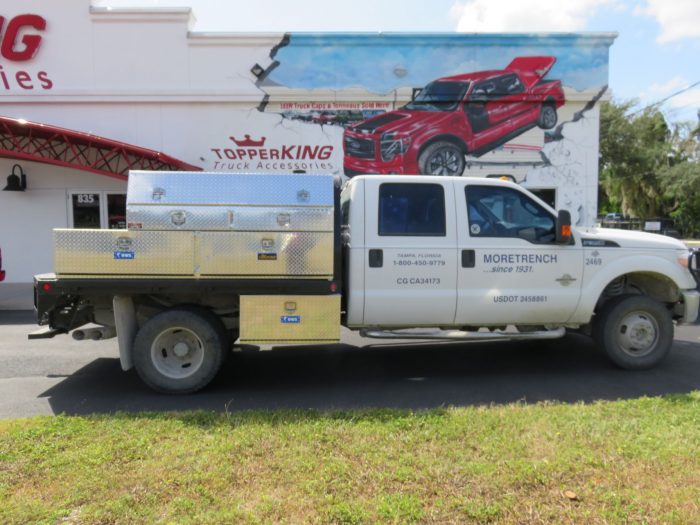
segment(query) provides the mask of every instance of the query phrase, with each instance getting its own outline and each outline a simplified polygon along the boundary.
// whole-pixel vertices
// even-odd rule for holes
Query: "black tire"
[[[645,295],[623,295],[610,300],[595,317],[593,328],[593,337],[598,347],[604,350],[610,359],[619,367],[630,370],[639,370],[652,368],[662,361],[669,353],[674,338],[674,327],[669,310],[661,303]]]
[[[541,129],[545,129],[545,130],[554,128],[558,120],[557,110],[553,104],[546,103],[542,105],[540,113],[538,120],[538,125]]]
[[[230,338],[219,318],[204,308],[194,307],[178,307],[159,313],[147,321],[138,332],[133,346],[133,360],[136,371],[142,380],[155,391],[171,394],[188,394],[201,389],[208,385],[220,370],[230,346]]]
[[[457,145],[448,141],[437,141],[424,149],[419,156],[418,161],[419,170],[420,174],[431,175],[448,175],[461,176],[465,168],[465,155],[463,150]]]

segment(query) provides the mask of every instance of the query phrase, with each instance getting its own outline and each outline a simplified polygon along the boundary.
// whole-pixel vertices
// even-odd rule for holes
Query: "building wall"
[[[213,34],[192,32],[194,18],[187,8],[121,9],[95,8],[89,0],[25,1],[0,7],[0,15],[7,20],[2,38],[7,38],[10,23],[22,14],[40,16],[46,27],[21,27],[12,49],[22,54],[25,36],[35,37],[31,57],[0,56],[0,115],[69,128],[163,152],[208,171],[290,172],[297,170],[344,173],[343,137],[352,126],[395,111],[411,100],[414,90],[444,76],[473,74],[486,70],[502,70],[511,60],[525,56],[554,56],[557,61],[544,79],[561,81],[567,102],[559,109],[557,127],[547,132],[537,127],[520,131],[505,144],[494,144],[484,155],[467,157],[464,175],[511,174],[526,187],[556,189],[556,206],[570,209],[576,224],[592,224],[597,210],[598,104],[606,89],[608,49],[615,35],[569,35]],[[0,308],[29,306],[31,275],[52,270],[51,228],[69,226],[69,191],[123,191],[126,183],[100,175],[28,161],[0,158],[0,182],[17,161],[28,175],[27,192],[0,192],[0,244],[8,281],[0,284]]]
[[[10,192],[0,191],[0,247],[3,257],[3,268],[7,273],[6,280],[0,283],[0,308],[27,308],[32,306],[31,280],[34,274],[50,272],[53,267],[52,228],[65,228],[69,226],[69,210],[68,199],[69,191],[93,192],[97,191],[126,192],[126,182],[85,172],[39,163],[0,159],[0,174],[9,174],[14,164],[20,164],[27,176],[27,190],[23,192]]]

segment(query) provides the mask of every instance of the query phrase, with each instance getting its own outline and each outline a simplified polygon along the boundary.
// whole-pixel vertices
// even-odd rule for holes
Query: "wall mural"
[[[460,175],[465,171],[466,155],[479,157],[536,126],[544,130],[552,129],[557,121],[557,109],[566,102],[559,80],[543,80],[556,61],[555,57],[532,56],[515,58],[503,70],[475,72],[436,79],[416,92],[417,96],[402,108],[368,119],[345,130],[344,137],[344,169],[347,176],[365,173],[406,173],[444,175]]]
[[[507,176],[533,187],[568,188],[558,193],[558,205],[569,207],[577,224],[588,223],[595,215],[595,197],[586,204],[586,187],[597,183],[597,129],[591,128],[587,116],[607,89],[609,39],[577,35],[348,35],[310,34],[286,34],[270,52],[268,63],[250,65],[262,100],[255,111],[232,121],[228,143],[212,149],[215,170],[246,169],[253,171],[327,171],[348,176],[371,173]]]

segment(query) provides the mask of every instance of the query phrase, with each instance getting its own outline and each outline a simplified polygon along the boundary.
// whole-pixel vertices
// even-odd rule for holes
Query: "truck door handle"
[[[383,250],[379,249],[369,249],[369,267],[378,268],[383,266]]]
[[[462,250],[461,255],[461,266],[464,268],[475,268],[475,250]]]

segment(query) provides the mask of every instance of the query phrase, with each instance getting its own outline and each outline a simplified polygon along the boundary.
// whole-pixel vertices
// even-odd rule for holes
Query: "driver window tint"
[[[378,235],[383,236],[446,236],[446,228],[444,190],[441,185],[435,184],[407,183],[383,183],[379,189],[379,220]]]
[[[530,242],[539,243],[552,242],[555,237],[555,219],[550,213],[524,194],[514,189],[494,186],[468,186],[465,188],[469,225],[469,232],[472,237],[504,237],[521,238]]]

